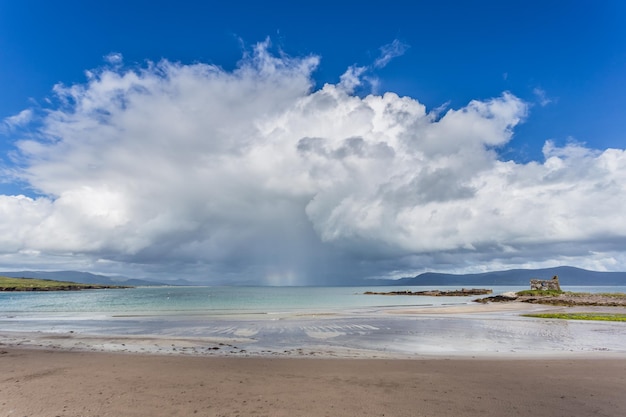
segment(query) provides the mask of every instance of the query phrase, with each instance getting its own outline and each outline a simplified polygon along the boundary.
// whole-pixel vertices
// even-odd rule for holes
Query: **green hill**
[[[105,285],[84,284],[65,281],[58,281],[42,279],[26,278],[17,278],[0,276],[0,291],[72,291],[90,289],[130,288],[125,286]]]

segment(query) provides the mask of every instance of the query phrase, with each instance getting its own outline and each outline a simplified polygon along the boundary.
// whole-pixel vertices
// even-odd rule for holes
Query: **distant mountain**
[[[550,268],[536,269],[518,269],[470,274],[450,274],[429,272],[413,277],[403,278],[396,280],[376,280],[376,285],[420,286],[429,285],[493,285],[528,286],[531,278],[549,279],[557,275],[562,286],[607,286],[626,285],[626,272],[605,272],[591,271],[568,266]]]
[[[0,272],[0,276],[19,278],[31,278],[46,279],[58,281],[67,281],[86,284],[113,285],[140,286],[150,286],[173,285],[139,279],[134,279],[118,276],[112,277],[103,275],[99,275],[86,272],[72,271],[9,271],[7,272]]]
[[[373,286],[494,286],[500,285],[513,286],[528,286],[531,278],[549,279],[555,275],[559,276],[561,286],[616,286],[621,285],[626,286],[626,272],[604,272],[592,271],[566,266],[561,267],[538,269],[518,269],[471,274],[452,274],[429,272],[412,277],[403,278],[395,280],[389,279],[377,279],[354,282],[350,285]],[[9,272],[0,272],[0,276],[23,278],[32,278],[47,279],[59,281],[69,281],[86,284],[139,286],[157,286],[164,285],[185,286],[198,284],[182,279],[173,280],[165,283],[119,276],[108,276],[76,271],[13,271]],[[232,285],[258,285],[258,283],[240,283]]]

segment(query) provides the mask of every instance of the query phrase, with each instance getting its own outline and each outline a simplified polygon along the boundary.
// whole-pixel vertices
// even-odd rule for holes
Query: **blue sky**
[[[103,56],[113,52],[123,53],[126,62],[133,64],[164,58],[185,63],[206,62],[233,69],[243,49],[270,36],[273,46],[291,55],[318,54],[323,59],[313,78],[320,84],[337,82],[339,76],[350,64],[365,65],[377,56],[379,47],[396,39],[410,46],[402,58],[376,73],[381,82],[379,89],[413,97],[432,108],[448,103],[455,108],[472,100],[493,97],[506,90],[536,105],[527,121],[517,129],[511,156],[518,158],[541,158],[541,146],[547,138],[562,144],[570,138],[601,148],[622,146],[626,122],[619,111],[626,105],[626,30],[623,25],[626,7],[621,1],[588,2],[584,1],[385,2],[385,6],[364,6],[362,2],[315,2],[297,6],[292,2],[240,3],[184,1],[174,2],[113,1],[104,3],[77,1],[52,2],[27,0],[20,2],[2,2],[0,12],[0,82],[1,90],[0,117],[11,116],[48,96],[53,85],[60,82],[70,84],[84,81],[84,71],[101,65]],[[540,109],[543,98],[535,96],[540,89],[550,104]]]
[[[300,207],[286,210],[293,221],[311,223],[293,238],[277,232],[273,219],[259,221],[253,241],[276,240],[277,248],[300,247],[289,267],[276,266],[262,249],[241,248],[242,242],[232,242],[232,250],[249,254],[240,258],[229,254],[203,256],[224,243],[210,232],[184,237],[188,226],[165,226],[169,233],[137,232],[134,243],[120,246],[104,240],[89,249],[33,244],[35,233],[52,233],[65,223],[55,217],[59,208],[74,204],[67,196],[80,189],[97,190],[102,184],[129,209],[114,229],[138,230],[155,219],[137,219],[131,210],[143,200],[104,172],[88,174],[76,168],[73,178],[89,178],[71,184],[58,167],[74,164],[84,153],[106,153],[112,149],[101,143],[87,149],[84,142],[96,143],[89,123],[74,123],[82,111],[61,99],[94,100],[96,79],[106,90],[105,74],[140,74],[174,81],[173,69],[153,69],[161,61],[183,68],[211,64],[227,75],[252,65],[257,74],[246,82],[264,84],[260,62],[273,62],[277,86],[285,90],[285,97],[259,95],[254,99],[282,112],[280,117],[249,108],[246,121],[257,116],[254,129],[293,114],[284,109],[296,108],[329,84],[359,100],[391,92],[423,105],[431,123],[449,112],[477,112],[486,124],[502,115],[498,109],[486,111],[467,106],[473,101],[508,109],[498,136],[481,142],[486,154],[462,156],[476,162],[487,157],[499,175],[510,160],[520,172],[511,176],[537,178],[529,174],[535,163],[549,171],[549,157],[565,160],[563,191],[584,182],[574,168],[590,164],[583,179],[595,185],[622,179],[621,162],[611,164],[597,157],[608,149],[624,150],[626,91],[626,7],[622,1],[428,2],[387,2],[372,7],[362,2],[319,2],[296,5],[292,2],[161,2],[157,1],[53,2],[27,0],[19,2],[0,1],[0,196],[26,195],[17,211],[13,198],[5,213],[30,212],[23,204],[48,208],[26,220],[13,216],[11,224],[29,223],[31,230],[0,226],[20,243],[0,245],[0,266],[51,269],[64,266],[104,272],[142,275],[167,274],[183,269],[193,276],[262,276],[271,283],[315,282],[316,262],[325,262],[329,281],[354,273],[376,276],[400,276],[428,270],[470,271],[515,266],[538,266],[567,263],[598,269],[625,269],[626,264],[618,244],[624,240],[620,218],[602,215],[609,228],[599,220],[583,225],[587,206],[565,213],[559,209],[574,203],[564,197],[560,207],[542,207],[558,219],[549,224],[555,239],[533,229],[547,224],[529,219],[528,233],[495,230],[493,239],[477,237],[477,229],[503,226],[499,223],[461,225],[453,232],[417,222],[419,207],[434,211],[427,197],[416,203],[380,203],[382,190],[407,172],[386,172],[389,181],[380,184],[377,193],[351,192],[335,202],[322,203],[324,195],[341,195],[337,183],[366,181],[352,176],[331,185],[326,178],[297,197]],[[443,186],[460,192],[480,190],[481,170],[469,173],[450,168],[436,182],[416,177],[406,183],[421,184],[419,194],[443,201],[442,194],[430,188]],[[340,221],[347,201],[362,201],[364,219],[379,210],[391,212],[377,227]],[[412,242],[419,236],[432,234],[431,242],[450,233],[462,237],[428,247],[384,236],[387,220]],[[358,137],[368,144],[376,142],[356,127],[322,132],[337,141]],[[280,146],[311,150],[311,142],[299,142],[311,131],[290,126],[294,135]],[[155,237],[168,238],[182,255],[164,261]],[[221,215],[205,213],[190,223],[209,230]],[[293,74],[281,73],[297,64],[308,66],[290,85],[281,84]],[[114,145],[132,154],[135,136],[127,136]],[[614,167],[609,177],[590,179],[598,165]],[[444,162],[419,157],[427,172],[435,172]],[[81,86],[80,95],[52,91],[56,86]],[[250,229],[246,215],[233,221],[233,229]],[[341,78],[352,68],[357,82],[348,88]],[[187,214],[195,202],[174,207],[171,212]],[[182,108],[182,103],[168,94],[167,109]],[[264,137],[256,142],[262,150],[279,139]],[[323,122],[335,127],[341,106]],[[414,228],[402,229],[397,220],[408,216]],[[236,146],[231,138],[243,133],[234,129],[221,139]],[[143,146],[157,147],[180,136],[172,136]],[[34,143],[49,143],[52,137],[56,145],[33,151]],[[610,190],[611,197],[626,200],[620,187]],[[448,143],[445,151],[457,156],[457,142]],[[239,111],[220,101],[224,115]],[[402,152],[391,141],[382,141],[398,156]],[[358,142],[331,145],[336,152]],[[241,87],[240,98],[259,92]],[[456,179],[453,184],[440,183],[446,174]],[[260,202],[272,198],[274,191],[258,196]],[[92,226],[93,217],[86,216],[80,224]],[[84,242],[68,231],[67,241]],[[129,111],[122,119],[143,117]],[[585,231],[579,234],[561,231],[574,228]],[[133,90],[122,90],[130,103]],[[111,121],[108,125],[121,129],[121,122]],[[485,207],[468,204],[476,213]],[[276,171],[270,178],[287,174]],[[314,56],[315,63],[302,64]]]

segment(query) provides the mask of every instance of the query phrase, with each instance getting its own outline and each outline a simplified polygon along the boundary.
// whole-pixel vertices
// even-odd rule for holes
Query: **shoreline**
[[[408,308],[404,306],[371,311],[363,316],[346,312],[340,315],[309,314],[260,319],[220,320],[211,324],[200,318],[178,334],[171,331],[183,324],[178,317],[167,317],[172,323],[157,321],[166,329],[160,334],[90,334],[53,322],[54,331],[42,332],[0,330],[0,416],[134,416],[169,417],[173,415],[288,417],[360,416],[427,417],[500,417],[507,414],[528,417],[626,415],[626,345],[625,324],[583,323],[521,318],[519,314],[530,311],[573,311],[569,308],[518,303],[497,303]],[[108,318],[105,323],[113,322],[146,318]],[[201,325],[205,336],[192,335]],[[215,333],[208,332],[210,324],[218,327]],[[582,345],[576,342],[577,336],[586,340]]]
[[[626,413],[625,383],[626,360],[603,358],[509,360],[440,358],[427,360],[256,358],[167,356],[17,349],[2,349],[0,356],[0,409],[5,415],[54,416],[168,416],[177,415],[221,416],[251,415],[266,416],[380,416],[497,417],[513,414],[524,417],[622,415]]]
[[[622,309],[613,307],[573,308],[511,302],[505,303],[446,305],[434,307],[409,307],[401,306],[360,313],[325,314],[317,313],[258,318],[208,320],[201,317],[119,317],[99,318],[92,326],[75,329],[73,325],[85,325],[89,320],[76,322],[52,321],[48,329],[28,330],[18,318],[14,323],[19,330],[7,330],[0,320],[0,350],[21,349],[176,356],[215,357],[254,357],[374,359],[481,358],[588,358],[603,357],[626,358],[626,327],[623,323],[566,321],[562,320],[523,318],[521,314],[541,312],[613,311]],[[149,331],[145,321],[158,324],[160,332]],[[118,331],[103,331],[100,322]]]

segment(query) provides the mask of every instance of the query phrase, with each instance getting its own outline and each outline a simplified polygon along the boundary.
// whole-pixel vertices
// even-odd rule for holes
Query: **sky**
[[[0,0],[0,270],[70,270],[164,280],[183,278],[206,284],[318,285],[350,283],[369,278],[400,278],[428,271],[462,273],[569,265],[600,271],[626,271],[626,116],[626,3],[619,1],[490,1],[458,2],[388,1],[377,5],[354,1],[282,2],[109,1],[105,2],[23,0],[19,2]]]

